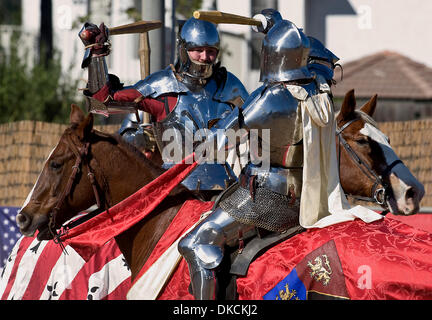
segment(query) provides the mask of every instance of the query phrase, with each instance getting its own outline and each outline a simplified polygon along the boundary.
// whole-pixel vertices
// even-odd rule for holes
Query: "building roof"
[[[432,100],[432,69],[420,63],[414,61],[398,53],[389,51],[383,51],[342,65],[343,69],[343,78],[341,82],[341,69],[336,67],[334,79],[338,82],[332,91],[335,97],[343,97],[348,90],[355,88],[356,97],[363,98],[370,98],[373,94],[377,93],[379,98]]]

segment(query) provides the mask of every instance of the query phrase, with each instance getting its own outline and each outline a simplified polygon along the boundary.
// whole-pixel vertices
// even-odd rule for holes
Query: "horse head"
[[[33,236],[38,229],[38,240],[53,238],[51,232],[54,227],[59,227],[59,221],[64,221],[71,218],[64,209],[68,203],[68,209],[71,214],[84,210],[91,206],[95,202],[91,198],[92,192],[87,196],[91,186],[90,180],[84,182],[78,186],[75,182],[81,179],[84,174],[89,174],[88,170],[84,173],[82,162],[88,162],[86,158],[88,152],[85,148],[86,144],[89,140],[93,126],[93,115],[89,114],[86,118],[78,106],[72,105],[70,116],[70,120],[71,126],[65,130],[57,144],[48,157],[36,182],[24,203],[20,212],[16,217],[16,221],[22,234],[26,236]],[[75,203],[77,199],[81,200],[79,206]]]
[[[424,187],[412,174],[396,154],[390,145],[388,137],[378,129],[376,122],[372,119],[377,103],[377,95],[374,96],[358,110],[356,110],[356,100],[353,89],[346,94],[337,118],[337,130],[336,135],[337,147],[340,169],[340,180],[345,193],[349,195],[356,195],[358,199],[376,202],[394,214],[410,215],[418,212],[420,202],[425,192]]]
[[[26,236],[32,236],[39,229],[38,240],[52,239],[55,235],[55,230],[61,227],[63,223],[95,204],[101,209],[105,209],[122,200],[156,177],[160,172],[156,166],[152,164],[137,150],[117,137],[94,130],[92,113],[86,116],[78,106],[72,104],[70,116],[70,126],[65,130],[57,144],[48,157],[38,178],[16,218],[17,223],[22,234]]]

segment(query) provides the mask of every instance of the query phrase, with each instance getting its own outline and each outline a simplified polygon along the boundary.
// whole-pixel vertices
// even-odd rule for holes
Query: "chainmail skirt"
[[[293,204],[290,203],[289,197],[258,186],[255,191],[255,199],[253,200],[248,190],[238,185],[235,191],[220,201],[219,206],[233,218],[238,221],[244,224],[253,225],[271,231],[282,232],[294,226],[299,225],[299,199]]]

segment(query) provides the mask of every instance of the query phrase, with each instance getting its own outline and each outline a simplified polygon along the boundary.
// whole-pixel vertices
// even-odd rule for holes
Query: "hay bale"
[[[57,143],[61,135],[68,125],[42,122],[38,121],[19,121],[0,125],[0,147],[2,151],[0,155],[0,205],[18,206],[22,204],[36,180],[44,162],[51,151]],[[395,151],[413,173],[425,186],[426,194],[422,202],[422,206],[432,206],[432,139],[432,119],[379,123],[380,129],[388,136]],[[96,125],[95,130],[113,134],[118,131],[119,125]]]

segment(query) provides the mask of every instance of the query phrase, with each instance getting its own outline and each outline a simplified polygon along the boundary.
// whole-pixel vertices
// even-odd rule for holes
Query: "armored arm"
[[[256,101],[259,100],[263,86],[252,93],[246,100],[243,105],[235,108],[225,117],[221,119],[210,129],[206,129],[203,133],[203,140],[194,143],[194,150],[198,153],[205,149],[207,151],[212,150],[215,157],[220,152],[226,151],[236,146],[239,137],[241,143],[244,138],[246,138],[249,130],[245,123],[245,114],[255,114],[251,111],[256,108]]]
[[[234,112],[227,117],[218,122],[207,136],[206,141],[199,147],[213,150],[216,157],[216,154],[234,146],[233,134],[241,139],[243,137],[251,138],[252,132],[255,138],[264,139],[272,146],[272,150],[285,150],[286,146],[295,144],[301,140],[301,131],[297,122],[299,121],[297,114],[298,102],[282,84],[274,84],[272,85],[264,85],[253,92],[245,102],[241,109],[238,113]],[[228,132],[228,129],[233,129],[234,132]],[[265,132],[266,136],[262,136]],[[197,149],[201,152],[202,149]]]
[[[139,150],[143,152],[156,152],[156,142],[151,125],[149,124],[143,124],[138,122],[134,114],[129,114],[124,119],[118,132],[124,140],[133,145]],[[143,110],[138,111],[140,119],[143,119]]]
[[[88,68],[88,89],[87,95],[93,95],[103,87],[108,81],[108,72],[105,57],[110,53],[110,45],[108,41],[108,30],[103,23],[98,27],[94,24],[86,22],[78,34],[85,47],[85,52],[81,67],[84,68]]]
[[[242,137],[238,130],[242,128],[243,118],[242,111],[246,101],[248,101],[249,94],[242,83],[236,76],[229,72],[223,67],[217,69],[214,76],[219,79],[218,82],[222,82],[224,84],[219,87],[214,96],[215,100],[224,102],[232,106],[233,110],[227,115],[217,121],[210,129],[206,129],[204,135],[205,135],[205,139],[209,145],[213,143],[217,140],[218,144],[215,150],[229,149],[235,146],[234,144],[229,145],[229,137],[221,133],[240,134],[239,138],[243,138]],[[196,146],[200,145],[196,142]]]
[[[84,93],[87,100],[87,107],[89,112],[99,114],[107,117],[111,114],[116,114],[133,113],[138,116],[136,101],[112,101],[112,93],[117,91],[123,89],[123,85],[120,81],[117,76],[108,73],[105,57],[110,53],[110,44],[108,40],[109,35],[108,28],[102,23],[99,27],[94,24],[86,22],[78,34],[85,47],[85,52],[81,67],[88,69],[88,84]]]

